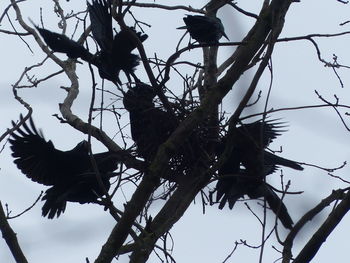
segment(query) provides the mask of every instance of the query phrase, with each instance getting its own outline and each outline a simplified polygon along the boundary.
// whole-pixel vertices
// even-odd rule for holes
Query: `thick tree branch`
[[[322,245],[342,219],[350,209],[350,191],[348,191],[344,198],[330,214],[326,220],[321,226],[307,243],[292,263],[297,263],[310,262],[316,254]]]
[[[2,234],[2,236],[5,240],[11,252],[17,263],[26,263],[28,262],[22,251],[21,247],[19,245],[16,234],[8,223],[5,213],[2,206],[1,201],[0,204],[0,227]]]
[[[291,252],[294,240],[297,235],[305,224],[310,221],[319,213],[326,207],[336,200],[340,200],[344,198],[344,193],[345,189],[338,189],[340,190],[333,191],[331,195],[330,195],[324,199],[316,206],[306,213],[295,225],[291,231],[288,235],[283,243],[284,248],[283,249],[282,256],[283,254],[283,259],[282,263],[289,263],[292,257],[292,252]]]
[[[211,174],[206,173],[207,169],[203,166],[198,169],[194,170],[192,176],[178,186],[177,190],[174,193],[159,212],[152,222],[150,222],[147,228],[150,232],[140,234],[138,242],[138,248],[134,250],[130,258],[130,263],[142,263],[146,262],[158,239],[171,229],[172,227],[183,215],[200,190],[210,181]]]
[[[190,6],[181,6],[183,5],[170,6],[158,4],[148,3],[140,3],[134,2],[136,3],[131,3],[131,5],[128,1],[127,3],[123,3],[123,5],[129,6],[129,5],[142,8],[155,8],[167,10],[184,10],[190,12],[200,13],[204,13],[205,12],[201,9],[197,9],[193,8]]]
[[[121,218],[113,229],[107,241],[103,246],[101,250],[99,255],[95,261],[95,263],[104,263],[111,262],[118,253],[118,251],[122,246],[125,241],[134,222],[137,217],[141,212],[145,206],[149,198],[158,185],[159,183],[159,178],[145,175],[142,180],[132,197],[130,201],[125,205],[125,209],[123,214]]]

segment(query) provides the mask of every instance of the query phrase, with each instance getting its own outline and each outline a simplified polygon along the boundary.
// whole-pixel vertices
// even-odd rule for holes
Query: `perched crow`
[[[131,135],[136,145],[138,156],[144,158],[146,163],[150,163],[154,158],[158,150],[159,146],[163,144],[175,130],[183,119],[186,118],[185,112],[180,111],[184,109],[177,109],[172,113],[167,111],[163,111],[160,107],[156,107],[153,101],[156,94],[154,88],[143,83],[137,83],[135,86],[130,88],[124,95],[123,101],[125,109],[129,112]],[[166,170],[162,175],[163,178],[171,182],[181,183],[188,176],[194,175],[194,172],[199,166],[208,165],[208,161],[203,164],[203,160],[207,160],[208,155],[204,150],[208,139],[206,136],[206,127],[199,126],[193,129],[188,139],[182,141],[176,152],[172,152]]]
[[[46,29],[40,28],[37,26],[35,26],[38,31],[43,38],[45,42],[54,52],[65,53],[68,57],[73,59],[80,58],[84,59],[85,60],[90,60],[92,56],[83,46],[65,36],[65,35],[52,32]]]
[[[275,172],[279,166],[285,166],[299,171],[304,169],[296,162],[280,157],[265,150],[268,147],[269,143],[283,132],[281,123],[270,121],[259,121],[249,124],[244,124],[239,127],[234,129],[231,133],[234,145],[232,150],[227,159],[219,169],[219,179],[216,186],[217,194],[217,201],[220,201],[219,208],[222,209],[225,205],[227,201],[231,210],[236,201],[240,198],[246,195],[254,199],[264,197],[270,207],[286,228],[292,228],[293,222],[289,215],[286,207],[271,187],[263,180],[266,176]],[[226,137],[220,145],[219,156],[223,153],[226,145]]]
[[[129,89],[127,93],[124,95],[123,102],[125,109],[129,111],[130,119],[131,135],[137,146],[137,151],[145,160],[150,161],[154,156],[159,146],[166,141],[169,136],[176,128],[176,123],[170,114],[155,107],[153,100],[156,94],[152,87],[142,83],[138,83],[137,85]]]
[[[33,181],[44,185],[51,186],[42,198],[45,202],[42,208],[42,215],[52,219],[65,211],[67,201],[82,203],[96,202],[98,198],[104,195],[104,190],[108,191],[110,187],[109,179],[113,176],[113,172],[118,166],[118,161],[112,153],[108,152],[93,154],[101,179],[105,189],[102,188],[98,182],[96,173],[93,168],[89,154],[89,146],[86,140],[77,144],[72,150],[66,151],[61,151],[55,148],[52,142],[44,139],[42,132],[37,130],[31,117],[28,124],[24,123],[21,129],[17,130],[17,133],[13,133],[12,137],[9,141],[11,145],[12,155],[15,158],[14,162],[21,171],[29,178]],[[12,122],[13,126],[16,123]]]
[[[98,55],[99,59],[99,73],[101,77],[120,84],[119,75],[120,70],[123,70],[127,76],[128,76],[134,72],[136,66],[139,65],[139,56],[131,53],[136,47],[135,43],[127,30],[122,30],[113,37],[112,19],[110,3],[105,0],[93,0],[92,4],[88,3],[88,11],[90,16],[92,33],[101,50],[100,54]],[[128,28],[131,29],[141,42],[145,41],[148,37],[147,35],[136,31],[133,27]]]
[[[180,27],[177,29],[187,29],[193,39],[197,40],[200,44],[217,44],[222,36],[229,40],[226,34],[225,34],[223,25],[220,19],[215,17],[202,16],[198,15],[189,15],[183,18],[184,22],[185,22],[186,26]]]

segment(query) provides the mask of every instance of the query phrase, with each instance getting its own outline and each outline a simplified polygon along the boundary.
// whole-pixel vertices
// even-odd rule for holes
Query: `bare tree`
[[[126,30],[127,36],[136,47],[142,63],[136,72],[120,73],[120,81],[110,81],[94,73],[101,68],[99,59],[101,45],[94,34],[85,3],[81,3],[79,10],[69,11],[65,1],[53,0],[53,12],[59,19],[59,34],[67,35],[72,32],[72,39],[87,50],[89,56],[68,57],[58,53],[44,41],[38,30],[44,28],[58,32],[44,23],[45,13],[40,13],[40,22],[35,28],[23,18],[30,16],[21,9],[29,0],[9,0],[0,17],[0,33],[23,42],[29,50],[40,48],[44,56],[39,62],[25,68],[16,82],[12,84],[13,98],[26,108],[27,112],[21,121],[1,135],[0,139],[5,145],[11,134],[16,133],[30,117],[37,106],[20,97],[20,90],[35,88],[60,75],[65,75],[67,84],[63,88],[67,93],[59,108],[58,120],[87,135],[91,153],[91,139],[95,138],[108,148],[120,162],[116,179],[112,183],[112,188],[96,201],[114,218],[115,224],[94,262],[99,263],[117,261],[119,256],[127,254],[130,262],[146,262],[153,251],[162,262],[176,262],[171,253],[170,230],[183,216],[195,199],[199,197],[204,211],[210,206],[217,207],[220,200],[216,197],[220,181],[235,179],[223,195],[233,204],[240,198],[258,199],[260,206],[254,209],[247,203],[247,209],[257,218],[261,228],[261,243],[253,247],[243,240],[236,241],[231,251],[222,262],[227,262],[240,245],[260,250],[259,262],[263,262],[266,241],[276,237],[281,262],[310,262],[322,245],[350,208],[349,182],[336,174],[346,163],[334,168],[326,168],[299,160],[290,166],[277,159],[278,151],[271,152],[267,149],[268,143],[284,131],[284,119],[280,121],[272,120],[270,116],[277,113],[283,117],[285,112],[327,108],[333,110],[345,129],[349,131],[347,120],[349,105],[335,94],[333,102],[316,90],[319,104],[292,107],[270,108],[270,100],[274,77],[272,58],[277,44],[295,41],[306,41],[310,42],[320,63],[331,69],[336,77],[336,84],[344,85],[339,71],[350,67],[340,63],[336,54],[331,62],[323,58],[318,42],[320,38],[333,38],[349,35],[346,31],[333,34],[313,34],[294,37],[280,37],[290,6],[303,4],[292,0],[280,0],[262,1],[260,11],[256,13],[249,12],[232,0],[211,0],[203,6],[170,5],[135,1],[110,1],[114,25],[118,31]],[[147,41],[141,41],[136,32],[148,33],[149,25],[141,14],[150,10],[160,12],[181,12],[214,18],[220,10],[251,18],[254,23],[244,37],[238,42],[205,43],[192,40],[188,43],[182,38],[176,43],[167,43],[164,27],[156,38],[164,42],[163,49],[173,53],[166,58],[147,52]],[[331,193],[325,193],[323,199],[294,223],[289,220],[283,222],[282,213],[286,208],[282,202],[285,196],[292,194],[299,196],[303,191],[289,191],[291,182],[285,179],[281,172],[279,189],[270,185],[268,175],[277,171],[281,164],[299,170],[308,167],[316,167],[321,172],[329,175],[329,179],[341,181],[341,187]],[[28,262],[9,223],[13,218],[8,207],[0,205],[0,226],[3,238],[17,262]],[[301,250],[293,251],[295,239],[303,233],[303,227],[332,203],[333,209]],[[82,79],[89,74],[91,93],[87,122],[71,109],[78,98]],[[121,186],[130,184],[136,187],[121,211],[116,204],[123,201],[114,198],[121,190]],[[149,101],[130,94],[141,84],[151,88],[154,93]],[[224,102],[231,90],[242,88],[236,107]],[[283,239],[278,231],[279,220],[291,231]],[[238,84],[244,74],[253,73],[246,88]],[[146,102],[152,110],[136,114],[134,109]],[[259,123],[253,143],[248,124]],[[218,51],[228,47],[230,51],[221,63]],[[150,210],[160,200],[162,204],[155,215],[150,217]],[[59,69],[48,73],[45,68],[48,63],[54,63]],[[105,119],[113,122],[114,131],[109,133]],[[260,84],[265,75],[269,75],[269,85]],[[130,116],[127,122],[133,131],[123,125],[124,116]],[[272,218],[265,216],[270,208],[276,216]],[[200,51],[202,59],[194,55],[182,58]],[[34,76],[42,71],[47,74],[39,78]],[[84,74],[78,71],[82,68],[90,72]],[[97,167],[91,157],[92,165],[96,171]],[[252,173],[251,179],[241,179]],[[17,220],[32,207],[17,216]],[[237,161],[236,169],[229,168]],[[230,28],[229,24],[223,23],[226,29]],[[137,31],[130,30],[129,26],[133,26]]]

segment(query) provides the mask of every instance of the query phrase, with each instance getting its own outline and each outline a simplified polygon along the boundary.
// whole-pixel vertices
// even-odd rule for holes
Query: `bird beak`
[[[182,27],[178,27],[175,29],[187,29],[187,26],[180,26]]]
[[[229,39],[225,33],[226,32],[222,32],[222,34],[229,42],[230,40]]]

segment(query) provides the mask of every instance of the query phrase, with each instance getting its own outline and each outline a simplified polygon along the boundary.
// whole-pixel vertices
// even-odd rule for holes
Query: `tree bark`
[[[29,263],[24,255],[22,250],[18,242],[18,240],[16,234],[12,229],[8,222],[1,203],[0,201],[0,227],[2,234],[2,236],[5,240],[11,252],[17,263]]]

